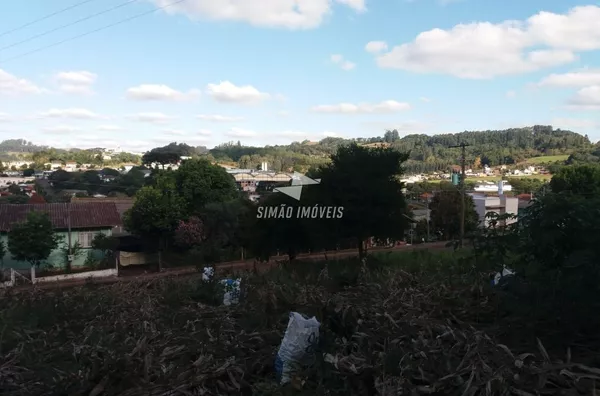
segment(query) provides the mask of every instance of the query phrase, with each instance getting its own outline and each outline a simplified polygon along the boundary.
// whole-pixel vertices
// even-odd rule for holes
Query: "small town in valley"
[[[364,396],[429,395],[496,396],[595,395],[600,386],[600,319],[600,209],[600,5],[537,0],[513,5],[464,1],[270,0],[257,4],[201,0],[100,2],[88,0],[29,1],[0,4],[0,396],[88,395],[93,396]]]

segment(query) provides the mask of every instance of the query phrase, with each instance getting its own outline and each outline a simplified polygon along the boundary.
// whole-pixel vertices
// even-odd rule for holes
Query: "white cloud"
[[[273,99],[280,102],[284,102],[287,101],[287,97],[285,95],[281,94],[278,93],[278,94],[273,95]]]
[[[359,104],[343,103],[335,105],[322,105],[313,107],[311,111],[322,113],[343,113],[348,114],[371,113],[392,113],[407,110],[411,108],[410,104],[402,102],[398,102],[393,100],[388,100],[375,104],[363,103]]]
[[[594,85],[600,85],[600,69],[586,69],[562,74],[552,74],[542,79],[537,85],[543,87],[543,86],[560,87],[582,87]]]
[[[96,129],[102,131],[118,131],[123,129],[122,127],[115,125],[101,125],[96,128]]]
[[[281,110],[283,111],[279,111],[277,114],[282,117],[286,117],[290,115],[290,112],[285,110]]]
[[[296,138],[308,139],[309,133],[301,131],[287,130],[274,134],[275,137]]]
[[[430,98],[424,97],[420,97],[419,99],[424,102],[427,103],[431,102],[432,100]]]
[[[596,110],[600,109],[600,85],[595,85],[580,89],[568,102],[568,107],[573,109],[590,110]]]
[[[12,117],[7,113],[0,112],[0,122],[8,122],[12,120]]]
[[[556,118],[551,121],[551,125],[556,128],[569,129],[579,129],[596,128],[600,126],[600,122],[592,120],[586,119],[561,118]]]
[[[339,54],[332,54],[330,57],[331,62],[336,63],[336,64],[342,62],[343,58],[343,56]]]
[[[174,136],[182,136],[187,134],[184,131],[175,129],[165,129],[167,130],[163,130],[163,133]]]
[[[174,119],[174,117],[169,116],[159,112],[146,112],[144,113],[140,113],[129,116],[129,118],[138,121],[142,122],[155,123],[165,123],[170,121]]]
[[[368,52],[373,54],[382,52],[388,49],[388,46],[386,42],[382,41],[371,41],[365,45],[365,50]]]
[[[1,69],[0,70],[0,94],[5,95],[32,94],[39,94],[45,92],[41,88],[36,85],[28,80],[19,78]]]
[[[218,84],[208,84],[207,89],[207,93],[216,100],[222,102],[250,104],[259,102],[270,97],[269,94],[261,92],[254,87],[249,85],[241,86],[237,86],[229,81],[225,81]]]
[[[448,5],[450,4],[460,2],[465,0],[439,0],[439,4],[443,6]]]
[[[60,72],[55,75],[55,80],[59,86],[59,90],[65,93],[87,95],[93,94],[93,86],[97,79],[97,74],[87,71],[69,71],[67,72]]]
[[[223,115],[213,114],[211,115],[198,115],[197,118],[201,120],[215,122],[232,122],[241,121],[244,119],[241,117],[225,116]]]
[[[516,92],[514,90],[510,90],[508,91],[507,91],[505,95],[507,99],[508,98],[512,98],[516,97]]]
[[[39,117],[44,118],[59,118],[82,119],[96,119],[101,117],[99,115],[87,109],[79,108],[67,108],[65,109],[51,109],[45,112],[39,114]]]
[[[506,21],[496,24],[488,22],[480,22],[457,25],[448,30],[434,29],[419,34],[414,41],[397,46],[390,51],[377,57],[379,67],[406,70],[419,73],[436,73],[453,75],[461,78],[480,79],[535,71],[543,68],[570,63],[577,59],[576,52],[588,51],[600,49],[600,30],[597,22],[600,18],[600,6],[579,6],[562,15],[548,12],[541,12],[524,21]]]
[[[235,127],[233,128],[232,128],[224,134],[230,137],[239,137],[237,138],[246,137],[256,137],[258,134],[254,131]]]
[[[43,128],[44,131],[49,133],[58,134],[68,134],[80,131],[80,129],[78,128],[66,125],[58,125],[56,126],[55,126]]]
[[[133,100],[148,101],[179,101],[191,99],[197,97],[200,92],[194,88],[186,93],[176,90],[166,85],[152,84],[143,84],[138,86],[129,88],[126,92],[126,97]]]
[[[185,138],[185,142],[189,144],[196,145],[206,145],[209,140],[210,142],[210,137],[207,135],[198,134],[198,135]]]
[[[344,59],[342,55],[336,54],[334,54],[330,56],[330,58],[331,62],[340,66],[342,69],[347,71],[352,70],[356,67],[356,64],[350,61]]]
[[[337,0],[338,3],[346,5],[355,10],[359,12],[364,12],[367,10],[366,5],[366,0]]]
[[[342,69],[347,71],[352,70],[356,67],[356,64],[352,62],[348,61],[345,61],[340,65]]]
[[[209,130],[205,129],[202,129],[198,131],[197,134],[203,136],[209,136],[213,134],[213,132]]]
[[[254,2],[235,0],[227,0],[219,2],[212,0],[189,0],[176,4],[169,0],[148,0],[159,6],[168,6],[164,11],[170,14],[183,14],[194,19],[205,19],[222,20],[243,21],[255,26],[275,28],[302,29],[310,29],[318,27],[331,12],[333,3],[342,4],[349,7],[357,12],[366,12],[365,0],[296,0],[292,1],[270,0],[262,0],[258,8]]]

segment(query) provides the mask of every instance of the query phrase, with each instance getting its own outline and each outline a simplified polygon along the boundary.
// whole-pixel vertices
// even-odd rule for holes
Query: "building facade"
[[[478,215],[481,227],[489,227],[489,221],[486,217],[488,213],[494,212],[499,215],[510,214],[516,218],[507,220],[500,225],[508,225],[517,221],[516,216],[518,216],[519,208],[519,199],[515,197],[508,197],[504,195],[496,196],[489,196],[477,194],[471,194],[475,205],[475,209]]]
[[[4,269],[11,268],[17,270],[30,269],[30,263],[13,259],[9,250],[8,239],[8,234],[15,225],[26,221],[28,214],[33,211],[40,211],[48,214],[52,223],[55,234],[59,236],[61,240],[58,246],[40,267],[64,268],[66,264],[65,248],[68,248],[69,235],[71,240],[71,247],[77,243],[81,248],[71,263],[72,267],[84,266],[89,255],[93,255],[97,259],[101,258],[100,252],[92,250],[92,242],[97,234],[103,234],[109,236],[123,224],[115,203],[47,203],[43,204],[0,205],[0,238],[7,248],[7,252],[2,261]]]

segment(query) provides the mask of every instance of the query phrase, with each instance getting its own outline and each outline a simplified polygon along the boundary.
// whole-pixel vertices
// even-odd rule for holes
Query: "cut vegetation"
[[[215,306],[222,300],[216,282],[204,283],[198,277],[133,285],[92,286],[62,291],[5,294],[0,313],[2,328],[0,364],[0,394],[5,395],[227,395],[445,395],[564,394],[575,394],[577,389],[591,394],[597,370],[572,363],[570,355],[564,361],[553,361],[541,342],[527,353],[501,344],[484,331],[494,320],[494,296],[486,276],[475,273],[465,259],[451,254],[414,253],[402,257],[402,268],[397,264],[399,256],[373,258],[365,265],[353,259],[338,262],[285,264],[263,275],[243,274],[242,302],[236,307]],[[298,372],[289,386],[281,388],[275,380],[273,362],[286,327],[290,310],[317,317],[322,324],[320,339],[312,364]]]

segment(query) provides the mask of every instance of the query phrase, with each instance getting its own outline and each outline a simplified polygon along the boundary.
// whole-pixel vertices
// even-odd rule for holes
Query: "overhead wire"
[[[187,0],[178,0],[163,6],[155,8],[149,11],[134,15],[111,24],[77,35],[60,41],[46,46],[41,47],[36,49],[4,60],[0,60],[0,64],[2,64],[14,60],[54,47],[89,35],[95,33],[111,28],[147,15],[149,15],[155,12],[175,5],[183,2]]]
[[[81,6],[91,2],[96,1],[97,0],[86,0],[52,13],[45,16],[12,29],[0,33],[0,37],[2,37],[30,26],[65,12]]]
[[[62,25],[44,32],[14,43],[3,47],[0,47],[0,51],[2,51],[28,42],[55,32],[75,25],[113,11],[131,4],[139,0],[130,0],[113,7],[112,7],[85,17],[70,23]]]

